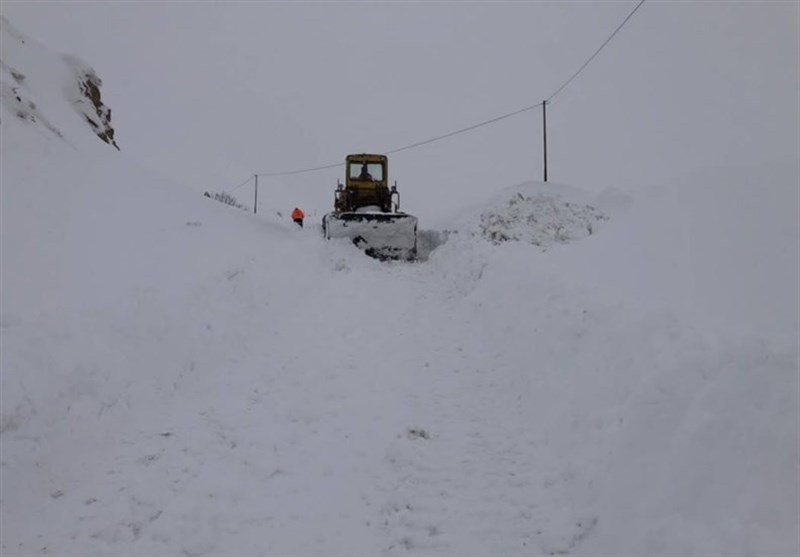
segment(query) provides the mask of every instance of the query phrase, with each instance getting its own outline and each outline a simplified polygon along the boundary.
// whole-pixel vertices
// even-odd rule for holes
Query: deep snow
[[[75,73],[34,40],[18,41],[2,23],[3,90],[15,83],[8,67],[25,74],[23,93],[39,107],[36,121],[19,118],[5,93],[2,99],[2,391],[0,516],[3,555],[549,555],[794,555],[800,552],[798,389],[798,167],[742,175],[741,184],[694,177],[668,188],[592,195],[563,185],[529,183],[488,192],[482,203],[456,209],[434,236],[447,239],[418,264],[379,263],[345,241],[322,241],[317,225],[301,229],[274,211],[254,216],[171,185],[98,140],[63,93]]]

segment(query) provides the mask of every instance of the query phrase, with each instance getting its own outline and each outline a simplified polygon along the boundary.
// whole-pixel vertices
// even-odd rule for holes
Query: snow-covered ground
[[[283,213],[248,214],[167,183],[99,140],[71,101],[78,61],[65,62],[32,40],[13,35],[2,21],[2,386],[0,506],[2,555],[731,555],[795,555],[800,553],[800,429],[798,367],[800,256],[798,167],[742,170],[738,182],[689,175],[684,183],[635,193],[608,191],[596,196],[562,185],[528,183],[487,192],[484,203],[454,209],[452,218],[424,234],[434,248],[423,263],[379,263],[344,241],[323,241],[316,222],[301,230]]]

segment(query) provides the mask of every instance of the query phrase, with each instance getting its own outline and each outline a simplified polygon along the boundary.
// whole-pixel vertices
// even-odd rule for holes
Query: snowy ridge
[[[100,96],[101,80],[89,65],[72,55],[57,56],[35,41],[25,36],[15,29],[6,18],[0,17],[0,39],[2,46],[2,58],[0,62],[0,102],[5,110],[5,118],[12,116],[33,124],[40,124],[56,136],[63,138],[61,128],[82,129],[73,122],[77,114],[100,139],[117,147],[111,122],[111,110],[102,103]],[[64,103],[74,108],[74,112],[63,108]]]
[[[612,192],[597,198],[565,186],[532,184],[503,189],[478,206],[461,210],[424,262],[411,264],[372,261],[347,242],[324,242],[316,225],[300,229],[286,217],[252,215],[171,186],[89,135],[87,123],[63,97],[63,59],[26,40],[9,65],[25,76],[26,96],[65,138],[9,114],[13,104],[2,103],[2,317],[0,548],[4,555],[577,555],[791,555],[800,552],[798,397],[796,182],[783,171],[767,182],[695,183],[626,198]],[[494,244],[481,234],[481,215],[498,215],[502,233],[521,239]],[[547,232],[566,222],[570,235],[566,244]],[[16,79],[4,69],[4,84]]]

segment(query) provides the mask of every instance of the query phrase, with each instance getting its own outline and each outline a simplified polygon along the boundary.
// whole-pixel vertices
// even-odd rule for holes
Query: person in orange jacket
[[[291,215],[292,220],[296,223],[301,227],[303,227],[303,222],[305,215],[303,211],[299,208],[295,207]]]

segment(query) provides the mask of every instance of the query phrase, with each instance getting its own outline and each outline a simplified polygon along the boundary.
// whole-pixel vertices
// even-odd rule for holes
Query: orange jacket
[[[292,220],[299,219],[303,219],[305,215],[304,214],[304,213],[300,208],[295,208],[292,213],[291,216]]]

